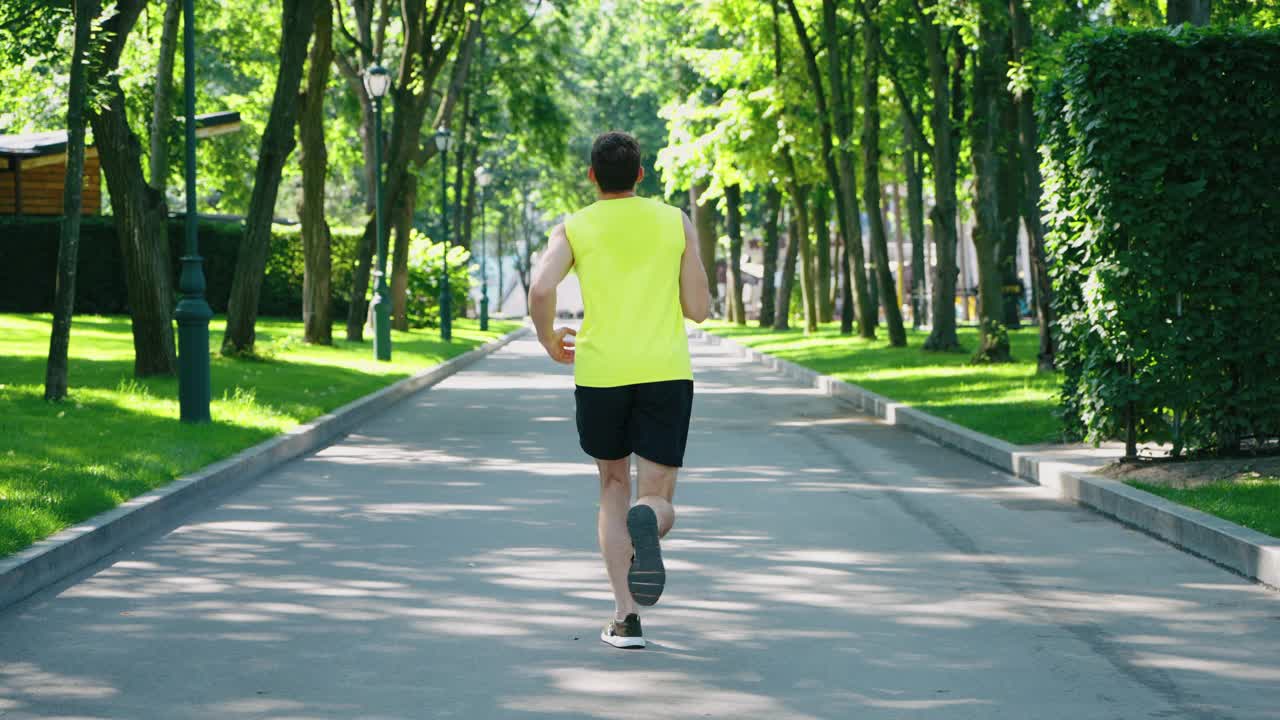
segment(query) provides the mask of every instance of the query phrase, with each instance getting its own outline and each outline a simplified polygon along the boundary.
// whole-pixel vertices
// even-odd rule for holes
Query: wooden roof
[[[8,135],[0,135],[0,156],[15,159],[35,158],[66,154],[67,132],[62,130],[44,132]],[[240,113],[232,110],[227,112],[211,113],[196,116],[197,137],[203,138],[235,131],[240,128]]]

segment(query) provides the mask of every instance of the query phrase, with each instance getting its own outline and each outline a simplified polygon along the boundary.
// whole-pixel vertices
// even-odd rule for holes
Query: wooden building
[[[66,152],[67,134],[64,130],[16,135],[0,135],[0,216],[59,216],[63,214],[63,192],[66,169]],[[97,149],[91,145],[86,148],[83,177],[82,215],[98,215],[102,210],[102,179]],[[204,138],[235,131],[241,126],[239,112],[222,112],[197,116],[197,138]]]

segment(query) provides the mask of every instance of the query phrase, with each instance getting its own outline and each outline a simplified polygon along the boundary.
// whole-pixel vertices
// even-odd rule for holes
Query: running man
[[[636,195],[635,186],[644,178],[638,141],[624,132],[608,132],[594,139],[588,176],[598,189],[598,200],[554,228],[531,281],[529,308],[540,341],[553,361],[574,365],[577,425],[582,449],[596,460],[600,478],[598,539],[615,601],[615,617],[600,633],[603,642],[619,648],[645,647],[637,605],[655,605],[666,583],[659,542],[676,521],[672,501],[678,469],[683,463],[693,396],[693,382],[684,317],[701,323],[707,316],[711,299],[693,225],[680,209]],[[584,317],[580,331],[554,327],[557,285],[576,266],[584,303]],[[631,502],[631,455],[636,455],[638,499]]]

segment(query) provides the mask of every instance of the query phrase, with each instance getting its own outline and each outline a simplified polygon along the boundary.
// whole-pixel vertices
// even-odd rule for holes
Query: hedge
[[[59,223],[51,220],[5,220],[0,223],[0,312],[51,312],[54,295]],[[127,312],[125,283],[119,244],[111,218],[84,218],[81,232],[76,289],[75,312],[85,314],[119,314]],[[259,313],[267,316],[300,317],[303,279],[303,255],[299,226],[274,225],[271,248],[259,305]],[[204,259],[208,301],[215,313],[225,313],[235,267],[237,250],[243,234],[242,222],[201,219],[198,226],[200,252]],[[347,315],[356,250],[362,231],[357,228],[332,228],[334,317],[339,321]],[[175,286],[184,245],[184,220],[175,217],[167,223]]]
[[[1228,452],[1259,447],[1280,437],[1280,70],[1280,33],[1228,29],[1191,29],[1101,30],[1077,36],[1065,47],[1061,72],[1042,100],[1047,248],[1054,285],[1064,382],[1061,401],[1068,432],[1094,442],[1131,434],[1134,441],[1171,441],[1176,452]]]

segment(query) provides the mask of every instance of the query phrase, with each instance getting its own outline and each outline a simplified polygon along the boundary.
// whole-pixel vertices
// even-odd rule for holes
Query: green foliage
[[[17,222],[0,223],[0,255],[7,259],[0,267],[0,312],[46,312],[52,308],[58,241],[58,223],[45,221]],[[127,297],[119,242],[111,218],[88,218],[82,221],[75,309],[77,314],[112,314],[125,312]],[[300,229],[296,226],[274,225],[272,241],[259,307],[261,315],[300,317],[304,268]],[[216,313],[225,313],[243,229],[240,222],[201,220],[198,231],[201,255],[204,259],[208,301]],[[348,295],[361,229],[332,227],[332,283],[335,318],[347,313]],[[185,235],[183,219],[171,219],[168,228],[173,278],[178,276]]]
[[[1065,374],[1062,399],[1068,431],[1094,442],[1118,436],[1125,425],[1125,407],[1131,402],[1140,439],[1167,440],[1193,451],[1231,451],[1248,437],[1260,441],[1280,436],[1280,255],[1280,204],[1275,201],[1280,175],[1280,32],[1182,29],[1173,32],[1110,30],[1083,34],[1065,48],[1061,77],[1043,98],[1047,240],[1059,316],[1060,358]]]
[[[440,318],[439,298],[446,244],[433,242],[426,236],[415,230],[412,235],[409,257],[407,317],[411,328],[438,327]],[[469,301],[471,278],[469,263],[471,255],[468,250],[456,245],[450,245],[448,253],[448,262],[452,313],[455,318]]]

